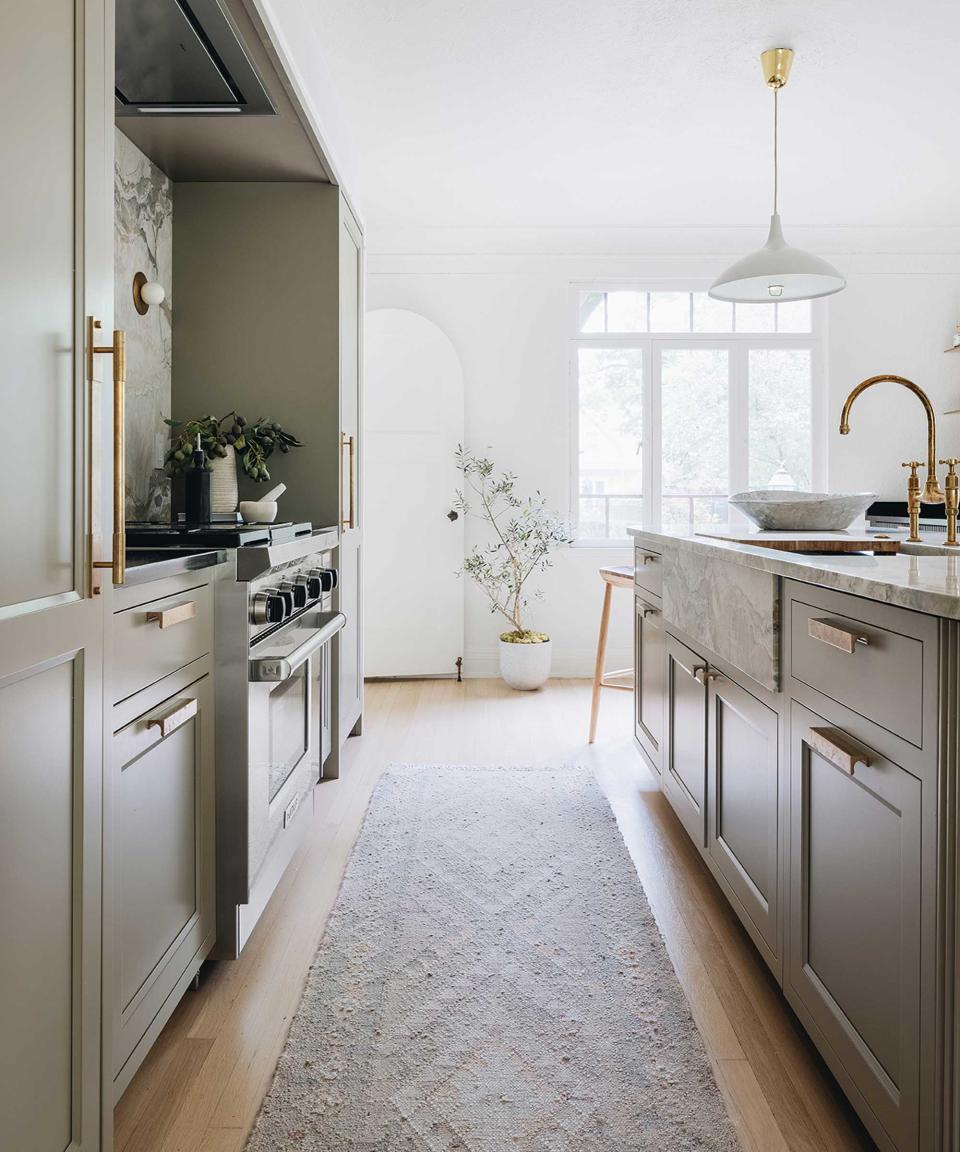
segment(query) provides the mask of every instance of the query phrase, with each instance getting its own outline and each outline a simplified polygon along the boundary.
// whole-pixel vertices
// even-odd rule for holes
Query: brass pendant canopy
[[[761,63],[765,82],[768,87],[778,89],[784,87],[788,80],[794,56],[793,50],[788,48],[775,48],[766,50],[761,53]]]

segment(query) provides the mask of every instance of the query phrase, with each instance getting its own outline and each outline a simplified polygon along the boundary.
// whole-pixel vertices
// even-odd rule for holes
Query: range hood
[[[115,109],[117,116],[238,115],[275,115],[274,107],[238,35],[231,18],[217,0],[116,0],[116,48]]]

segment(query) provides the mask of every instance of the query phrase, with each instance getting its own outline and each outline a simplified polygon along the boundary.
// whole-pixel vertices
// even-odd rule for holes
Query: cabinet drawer
[[[205,585],[179,592],[120,611],[113,616],[114,664],[113,703],[122,700],[207,653],[211,648],[212,620],[211,588]]]
[[[658,598],[662,596],[662,558],[660,554],[645,547],[638,546],[635,550],[635,583],[637,587],[645,592]]]
[[[850,596],[819,606],[796,597],[790,603],[791,654],[791,676],[919,748],[923,745],[924,638],[910,632],[923,631],[924,618],[918,623],[910,612],[900,612],[887,606],[862,604]],[[881,625],[876,618],[881,611],[890,626]]]
[[[932,944],[935,917],[927,915],[936,865],[934,800],[922,782],[824,717],[794,701],[791,705],[790,897],[787,995],[878,1142],[905,1152],[934,1146],[921,1129],[933,1120]]]
[[[706,841],[706,719],[707,711],[706,680],[707,664],[697,653],[688,648],[672,635],[665,633],[665,707],[662,762],[662,783],[666,796],[698,849],[703,851]]]
[[[112,920],[113,1072],[121,1091],[150,1045],[143,1039],[173,1011],[185,973],[212,944],[214,923],[214,780],[212,695],[209,675],[203,675],[128,724],[114,735],[112,841],[114,846]]]
[[[661,609],[636,595],[635,601],[634,662],[634,729],[637,742],[656,771],[661,772],[660,750],[662,738],[664,705],[665,643]]]

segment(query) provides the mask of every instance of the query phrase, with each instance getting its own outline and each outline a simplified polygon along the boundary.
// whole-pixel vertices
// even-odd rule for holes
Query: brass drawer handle
[[[853,776],[857,763],[869,768],[871,760],[851,741],[831,728],[810,728],[807,733],[806,741],[812,749],[837,767]]]
[[[857,645],[867,646],[869,642],[868,637],[857,633],[820,619],[808,618],[808,634],[811,638],[827,644],[849,654],[855,653]]]
[[[641,553],[640,556],[641,563],[645,566],[649,564],[657,562],[660,558],[658,555],[649,553]]]
[[[148,623],[157,622],[161,630],[186,621],[195,617],[198,612],[198,606],[196,601],[186,601],[171,606],[162,610],[154,610],[146,612],[146,619]]]
[[[658,609],[649,606],[642,608],[642,618],[646,619],[647,617],[652,616],[656,616],[660,614]]]
[[[126,563],[125,506],[125,410],[126,364],[125,331],[115,329],[111,345],[99,345],[95,343],[96,333],[101,327],[101,321],[88,315],[86,344],[87,384],[92,393],[94,389],[94,359],[96,354],[107,354],[113,356],[113,551],[111,560],[97,560],[91,557],[91,570],[111,568],[113,585],[124,584]],[[92,580],[95,573],[91,571],[91,589],[94,594],[100,594],[100,586]],[[93,452],[91,447],[91,469],[93,466]]]
[[[168,711],[161,715],[150,719],[147,723],[147,728],[159,728],[161,738],[165,738],[197,715],[198,709],[198,701],[194,698],[177,700]]]
[[[348,483],[349,511],[348,517],[343,515],[343,496],[341,492],[341,529],[346,530],[356,528],[356,441],[354,436],[341,433],[340,447],[341,451],[341,484],[342,482],[342,472],[343,448],[347,449],[349,460],[349,479]]]

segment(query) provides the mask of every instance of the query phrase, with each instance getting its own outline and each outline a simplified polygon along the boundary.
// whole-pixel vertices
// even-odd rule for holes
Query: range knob
[[[308,598],[311,600],[319,599],[323,593],[323,586],[320,577],[311,572],[302,578],[306,586]]]
[[[254,594],[251,604],[250,614],[251,622],[256,625],[281,623],[287,614],[285,600],[272,589],[264,589]]]
[[[295,605],[294,596],[292,590],[281,585],[277,588],[272,590],[273,594],[281,598],[284,605],[284,618],[289,616],[295,611]]]
[[[299,609],[305,607],[307,600],[307,589],[305,583],[298,579],[292,580],[285,580],[280,583],[280,591],[283,593],[288,593],[292,596],[294,609]]]
[[[309,576],[320,581],[321,592],[325,593],[329,592],[337,587],[338,579],[338,575],[336,569],[316,568],[310,571]]]

